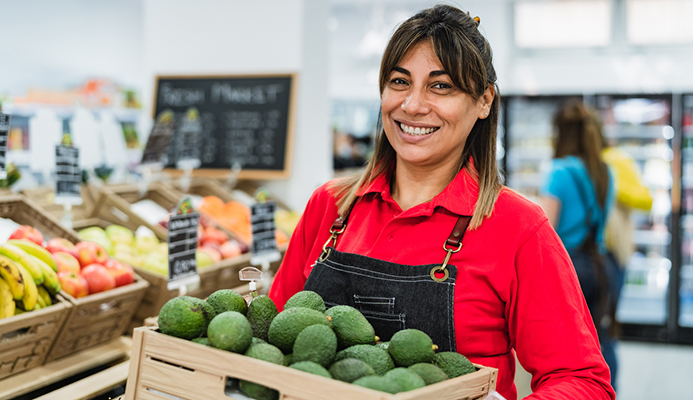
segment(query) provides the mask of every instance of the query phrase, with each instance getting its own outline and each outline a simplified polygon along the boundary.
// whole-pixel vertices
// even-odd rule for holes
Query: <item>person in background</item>
[[[611,369],[613,388],[617,388],[616,382],[618,370],[618,359],[616,353],[616,339],[619,333],[616,318],[616,312],[621,291],[624,283],[625,269],[635,251],[635,247],[632,236],[634,228],[631,219],[632,210],[650,211],[653,201],[649,190],[643,183],[636,163],[628,153],[616,147],[607,147],[607,142],[602,131],[603,159],[613,173],[614,181],[615,202],[607,218],[604,235],[607,254],[611,262],[607,263],[610,282],[610,299],[608,313],[611,325],[610,334],[605,336],[602,351]]]
[[[601,126],[593,111],[580,100],[570,100],[559,108],[553,119],[554,133],[554,159],[546,180],[540,191],[542,208],[567,250],[578,277],[583,294],[598,332],[602,351],[611,370],[611,384],[615,384],[616,362],[608,331],[611,306],[609,271],[613,269],[610,258],[606,256],[604,229],[613,201],[613,182],[609,169],[602,159],[602,135]]]
[[[497,391],[508,400],[515,400],[515,355],[532,376],[533,394],[527,399],[614,399],[608,368],[599,350],[597,334],[567,252],[540,207],[502,185],[495,158],[500,103],[490,45],[479,31],[479,20],[452,6],[438,5],[420,12],[399,25],[388,43],[380,66],[381,117],[373,156],[360,175],[326,183],[314,192],[297,227],[269,293],[280,311],[289,298],[303,289],[320,293],[328,307],[341,304],[355,307],[370,321],[381,340],[386,341],[397,331],[410,327],[426,332],[441,351],[455,351],[482,365],[498,368]]]

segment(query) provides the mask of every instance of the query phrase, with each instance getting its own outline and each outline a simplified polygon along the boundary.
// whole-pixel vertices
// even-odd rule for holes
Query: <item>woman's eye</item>
[[[404,79],[400,78],[393,78],[390,82],[391,84],[396,85],[404,85],[407,83]]]
[[[442,89],[444,90],[453,88],[453,86],[447,83],[441,82],[437,82],[439,83],[435,83],[432,87],[434,89]]]

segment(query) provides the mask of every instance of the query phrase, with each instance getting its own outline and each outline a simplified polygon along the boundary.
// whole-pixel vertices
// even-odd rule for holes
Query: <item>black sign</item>
[[[252,251],[255,255],[260,254],[278,252],[275,234],[275,228],[274,217],[276,206],[274,202],[268,202],[262,203],[258,203],[251,206],[252,245]]]
[[[7,150],[8,137],[10,126],[10,115],[6,114],[0,113],[0,179],[5,179],[7,176],[6,168],[7,164],[6,162]]]
[[[72,146],[56,145],[56,173],[57,177],[56,188],[56,201],[60,198],[79,199],[78,203],[81,202],[81,184],[82,178],[81,170],[79,166],[79,149]]]
[[[158,116],[147,141],[142,157],[141,164],[156,164],[162,162],[162,157],[167,153],[173,133],[174,125],[174,121],[172,113],[163,112]]]
[[[182,162],[194,162],[194,165],[199,166],[201,161],[200,152],[203,130],[199,112],[196,108],[190,108],[183,114],[177,116],[176,127],[173,135],[172,142],[167,151],[168,160],[167,164],[179,167],[178,164]]]
[[[187,277],[197,275],[197,267],[195,255],[197,248],[197,231],[200,218],[200,213],[189,213],[191,214],[172,215],[168,223],[168,250],[169,272],[169,286],[172,281]]]
[[[201,138],[195,146],[201,162],[200,168],[213,169],[230,169],[237,161],[243,170],[253,170],[285,172],[288,164],[287,154],[290,144],[291,119],[292,105],[293,76],[288,74],[268,76],[190,77],[159,77],[157,82],[155,104],[155,115],[166,109],[172,110],[176,115],[176,121],[181,121],[191,107],[199,111],[199,118],[201,125]],[[185,135],[184,130],[178,128],[174,134],[173,144],[181,136]],[[175,167],[175,160],[169,160],[168,166]]]

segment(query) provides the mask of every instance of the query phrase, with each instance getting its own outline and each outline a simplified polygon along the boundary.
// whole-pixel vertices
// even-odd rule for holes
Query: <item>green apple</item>
[[[114,244],[121,243],[127,244],[129,245],[133,243],[134,237],[133,232],[126,228],[122,226],[118,225],[109,225],[105,230],[105,232],[108,237]]]
[[[207,252],[199,250],[197,250],[196,253],[196,260],[198,269],[204,268],[210,266],[214,264],[214,261],[211,256]]]
[[[164,275],[168,275],[168,261],[167,257],[155,252],[146,255],[142,257],[142,262],[140,267],[146,270]]]
[[[95,241],[94,239],[100,240],[103,239],[108,239],[108,235],[107,235],[105,230],[100,227],[96,226],[92,226],[79,231],[79,235],[83,240],[90,241]]]

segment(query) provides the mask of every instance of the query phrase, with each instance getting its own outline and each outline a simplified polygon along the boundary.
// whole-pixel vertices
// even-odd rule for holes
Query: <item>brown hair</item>
[[[581,100],[573,99],[564,104],[556,113],[553,119],[553,125],[555,129],[555,151],[554,158],[562,158],[570,155],[579,157],[583,161],[594,186],[598,202],[603,209],[606,203],[609,179],[608,169],[602,159],[603,137],[601,129],[601,124],[594,109],[584,104]]]
[[[390,74],[411,48],[426,39],[430,42],[444,69],[456,86],[476,100],[480,99],[488,87],[493,85],[496,93],[487,118],[477,120],[460,152],[459,170],[466,167],[478,181],[479,195],[469,228],[478,228],[485,217],[490,216],[502,186],[496,162],[496,141],[500,104],[500,97],[496,84],[496,75],[492,62],[492,52],[489,44],[478,30],[478,22],[457,8],[445,5],[438,5],[421,11],[400,25],[391,38],[383,55],[380,70],[379,83],[381,96]],[[357,198],[358,191],[382,174],[394,171],[396,154],[385,134],[379,119],[375,140],[376,144],[374,154],[361,175],[338,181],[332,186],[336,196],[340,215],[344,217]],[[473,160],[473,167],[469,162],[470,156]]]

